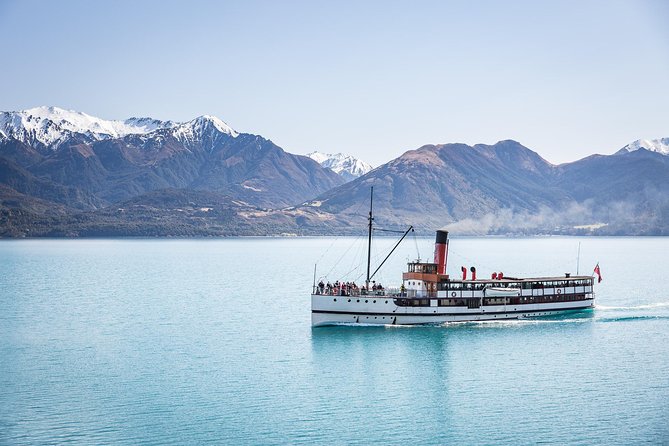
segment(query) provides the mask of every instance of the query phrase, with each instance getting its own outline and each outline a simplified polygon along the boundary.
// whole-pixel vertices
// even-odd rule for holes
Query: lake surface
[[[580,272],[588,275],[599,260],[604,280],[596,289],[597,308],[589,313],[539,320],[414,327],[351,327],[311,328],[309,295],[317,262],[317,277],[362,281],[360,265],[366,256],[363,237],[200,240],[33,240],[0,242],[0,444],[303,444],[423,443],[428,444],[669,444],[669,288],[665,279],[669,265],[669,238],[452,238],[448,270],[455,276],[461,265],[477,267],[480,278],[501,270],[507,275],[553,275],[576,271],[577,249],[581,243]],[[432,257],[432,239],[407,239],[385,265],[377,279],[387,286],[398,285],[406,259]],[[374,257],[379,262],[395,240],[381,239],[375,244]]]

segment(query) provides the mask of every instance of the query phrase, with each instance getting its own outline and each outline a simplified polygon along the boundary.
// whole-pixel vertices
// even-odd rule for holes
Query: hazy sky
[[[110,119],[144,116],[185,121],[203,114],[214,114],[239,131],[263,135],[293,154],[314,150],[351,153],[376,166],[425,143],[492,143],[504,139],[515,139],[555,163],[572,161],[592,153],[611,153],[635,139],[669,137],[669,1],[409,1],[405,2],[161,1],[0,1],[0,110],[16,110],[42,105],[55,105]]]

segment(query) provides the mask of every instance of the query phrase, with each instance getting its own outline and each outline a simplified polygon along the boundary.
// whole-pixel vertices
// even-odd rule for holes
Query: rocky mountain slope
[[[392,224],[417,221],[417,226],[440,227],[446,223],[479,216],[504,208],[512,208],[519,211],[536,212],[542,206],[558,207],[569,198],[561,189],[548,186],[549,182],[557,173],[556,167],[544,160],[538,155],[514,141],[503,141],[493,145],[477,145],[472,147],[462,144],[429,145],[410,151],[358,179],[327,192],[306,205],[338,215],[359,214],[358,204],[367,202],[370,185],[375,187],[375,207],[378,218]]]
[[[575,162],[559,166],[559,175],[555,184],[569,195],[578,206],[580,216],[589,217],[592,222],[602,222],[608,225],[599,232],[613,234],[669,234],[669,157],[658,152],[641,148],[627,153],[618,153],[608,156],[594,155]]]

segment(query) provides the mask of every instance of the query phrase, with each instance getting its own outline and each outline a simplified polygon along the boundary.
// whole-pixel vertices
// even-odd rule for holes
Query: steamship
[[[594,308],[593,276],[564,274],[560,276],[528,278],[507,277],[502,273],[493,273],[490,279],[476,278],[476,268],[461,268],[462,278],[452,279],[446,272],[449,240],[447,231],[436,230],[434,261],[430,263],[417,261],[408,263],[407,270],[402,276],[402,285],[395,289],[386,289],[374,285],[370,288],[371,280],[386,260],[370,276],[370,266],[373,218],[371,203],[368,221],[369,230],[367,272],[365,284],[360,287],[342,284],[327,288],[314,282],[311,298],[312,326],[370,324],[395,325],[438,324],[452,322],[488,321],[542,317],[586,310]],[[395,247],[414,229],[409,227]],[[469,270],[471,277],[466,278]]]

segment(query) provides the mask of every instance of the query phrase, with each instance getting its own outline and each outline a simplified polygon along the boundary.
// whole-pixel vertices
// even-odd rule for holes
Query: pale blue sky
[[[203,114],[216,115],[239,131],[261,134],[294,154],[315,150],[351,153],[377,166],[423,143],[492,143],[504,139],[516,139],[554,163],[572,161],[594,152],[611,153],[634,139],[669,137],[669,1],[416,1],[412,2],[148,1],[0,1],[1,91],[0,110],[16,110],[42,105],[57,105],[109,119],[144,116],[184,121]]]

